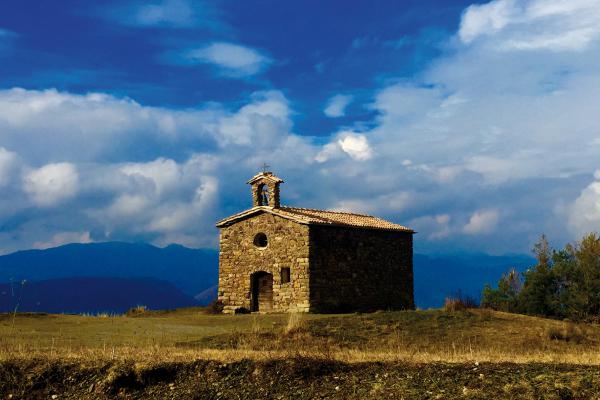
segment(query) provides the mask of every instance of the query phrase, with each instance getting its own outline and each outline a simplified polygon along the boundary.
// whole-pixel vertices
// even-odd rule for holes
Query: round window
[[[262,233],[259,233],[255,235],[254,240],[254,245],[260,248],[266,248],[268,244],[268,242],[266,234]]]

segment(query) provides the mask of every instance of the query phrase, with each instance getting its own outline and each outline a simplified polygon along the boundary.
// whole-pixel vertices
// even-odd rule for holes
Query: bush
[[[209,314],[221,314],[223,311],[224,307],[223,303],[219,300],[216,299],[210,303],[206,308],[206,313]]]
[[[148,310],[146,306],[144,305],[137,305],[137,306],[130,309],[126,312],[126,315],[129,316],[136,316],[141,315],[147,312]]]
[[[444,310],[450,312],[461,311],[474,308],[478,308],[476,300],[469,296],[464,296],[458,292],[458,295],[454,297],[448,297],[445,299]]]
[[[548,328],[547,333],[548,338],[552,340],[559,340],[567,342],[572,342],[578,344],[584,342],[586,338],[584,333],[580,327],[570,322],[565,322],[562,327],[556,327],[556,326]]]

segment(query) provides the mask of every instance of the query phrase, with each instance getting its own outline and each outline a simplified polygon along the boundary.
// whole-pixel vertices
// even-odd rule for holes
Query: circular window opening
[[[266,234],[262,233],[259,233],[255,235],[254,240],[254,245],[260,248],[266,248],[268,244],[268,242]]]

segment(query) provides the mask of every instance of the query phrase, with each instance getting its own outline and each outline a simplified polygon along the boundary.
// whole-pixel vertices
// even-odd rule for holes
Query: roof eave
[[[411,229],[394,228],[376,227],[360,226],[330,222],[306,221],[276,212],[272,207],[259,206],[245,211],[219,221],[215,226],[218,228],[223,228],[232,225],[240,220],[254,215],[260,212],[266,212],[303,225],[315,226],[334,227],[354,229],[372,230],[394,232],[400,232],[413,234],[418,233]]]
[[[326,226],[346,228],[354,229],[373,230],[393,232],[399,232],[415,234],[417,232],[409,228],[405,229],[401,228],[395,228],[375,227],[352,225],[348,224],[336,223],[328,223],[314,222],[310,222],[309,225],[320,226]]]

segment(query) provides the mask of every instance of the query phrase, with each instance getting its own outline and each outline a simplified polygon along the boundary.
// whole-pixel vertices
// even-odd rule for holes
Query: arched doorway
[[[272,310],[273,304],[273,275],[264,271],[259,271],[251,274],[251,311],[268,311]]]

